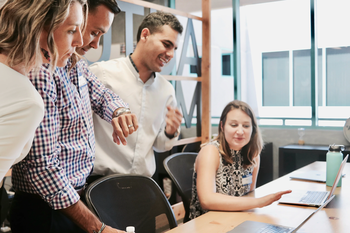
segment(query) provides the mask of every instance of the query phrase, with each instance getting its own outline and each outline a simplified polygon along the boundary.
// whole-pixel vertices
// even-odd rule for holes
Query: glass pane
[[[325,64],[323,81],[324,85],[323,90],[323,103],[318,110],[318,115],[321,120],[319,121],[319,125],[324,126],[340,126],[345,124],[345,120],[349,117],[350,102],[349,93],[350,80],[349,76],[350,72],[350,32],[349,28],[350,16],[349,12],[350,6],[350,0],[332,0],[331,5],[329,0],[317,0],[317,21],[318,45],[324,52],[323,64]]]
[[[222,55],[222,75],[231,75],[231,55]]]
[[[284,0],[248,5],[240,7],[241,47],[241,59],[242,87],[241,91],[242,95],[242,100],[247,102],[253,109],[258,117],[282,117],[280,118],[296,117],[305,118],[311,115],[310,98],[305,102],[305,96],[310,96],[310,94],[304,93],[307,88],[307,93],[311,93],[310,82],[310,74],[308,74],[309,80],[302,92],[303,95],[299,97],[293,95],[300,95],[295,86],[301,85],[300,81],[304,79],[305,76],[300,77],[301,74],[308,72],[306,66],[300,70],[294,70],[293,60],[294,51],[305,50],[310,50],[311,46],[310,33],[310,2],[303,0]],[[297,71],[297,76],[301,78],[295,82],[293,73]],[[302,111],[296,111],[296,109],[304,106],[308,107]],[[281,112],[281,106],[285,109]]]
[[[293,89],[294,93],[293,106],[311,106],[311,68],[310,49],[306,50],[299,50],[293,51],[293,78],[294,84]],[[318,51],[318,77],[317,81],[318,89],[318,100],[319,106],[322,105],[322,51],[320,48]]]
[[[263,59],[262,57],[263,67],[263,73],[262,77],[263,81],[263,106],[289,106],[289,52],[275,52],[273,53],[263,53]]]
[[[350,104],[349,92],[350,82],[349,73],[350,75],[350,47],[343,47],[339,48],[326,48],[327,60],[326,58],[327,66],[327,77],[326,82],[327,96],[326,100],[327,102],[326,106],[349,106]]]

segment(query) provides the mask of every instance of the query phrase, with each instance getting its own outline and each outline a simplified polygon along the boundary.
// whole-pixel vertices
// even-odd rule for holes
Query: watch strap
[[[123,108],[125,107],[121,108],[120,108],[114,112],[112,118],[114,118],[118,117],[123,114],[130,113],[131,113],[131,110],[128,108]]]

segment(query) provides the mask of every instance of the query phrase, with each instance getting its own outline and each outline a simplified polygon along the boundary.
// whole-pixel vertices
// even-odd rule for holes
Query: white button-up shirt
[[[118,145],[112,141],[112,127],[97,115],[93,116],[96,141],[96,158],[93,173],[94,175],[123,174],[137,174],[151,176],[154,174],[156,168],[154,154],[153,150],[160,152],[168,151],[172,148],[178,137],[171,139],[165,136],[166,114],[167,110],[166,106],[170,105],[174,107],[176,106],[175,92],[172,84],[156,72],[156,77],[151,77],[145,84],[140,78],[138,73],[133,66],[128,56],[126,57],[103,62],[94,63],[90,68],[104,85],[120,96],[129,106],[132,112],[136,115],[139,125],[138,130],[127,137],[127,145]]]

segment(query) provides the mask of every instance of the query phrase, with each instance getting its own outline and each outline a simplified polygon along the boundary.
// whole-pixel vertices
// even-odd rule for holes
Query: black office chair
[[[8,213],[12,204],[12,203],[14,196],[13,192],[9,192],[6,190],[12,191],[11,188],[11,182],[6,182],[7,179],[11,177],[4,177],[3,180],[3,184],[4,185],[0,186],[0,226],[8,226],[9,224],[7,217],[8,217]],[[5,188],[6,185],[7,189]]]
[[[8,195],[4,186],[5,185],[1,185],[0,190],[0,227],[5,220],[7,216],[10,206]],[[5,180],[5,178],[3,179]],[[3,182],[5,183],[5,181]]]
[[[86,189],[85,196],[88,208],[94,212],[99,217],[101,221],[110,226],[121,230],[125,230],[127,226],[134,226],[137,233],[156,233],[156,226],[162,225],[162,227],[168,225],[167,229],[171,229],[177,226],[176,218],[168,201],[163,192],[154,180],[148,177],[136,175],[124,175],[116,174],[104,177],[97,180],[90,184]],[[158,221],[168,219],[168,224],[163,225]]]
[[[172,155],[168,157],[163,161],[164,167],[173,182],[177,188],[178,192],[182,199],[185,211],[184,223],[185,222],[189,221],[189,210],[191,198],[192,188],[192,179],[194,168],[194,163],[198,153],[186,152],[178,153]]]
[[[185,145],[182,150],[181,152],[193,152],[198,153],[200,150],[200,146],[202,142],[200,141],[198,142],[190,143]]]

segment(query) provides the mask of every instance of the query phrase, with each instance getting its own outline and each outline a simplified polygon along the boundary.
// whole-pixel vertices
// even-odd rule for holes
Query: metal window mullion
[[[322,48],[322,106],[326,106],[326,81],[327,73],[326,75],[327,70],[326,65],[326,56],[327,56],[326,52],[326,48]]]
[[[169,8],[175,9],[175,0],[169,0],[168,5]]]
[[[290,50],[289,53],[289,105],[290,107],[294,106],[294,84],[293,86],[294,80],[294,71],[293,66],[294,68],[293,50]]]
[[[233,63],[234,71],[233,69],[234,85],[233,89],[234,91],[234,99],[240,100],[241,98],[241,55],[240,50],[241,52],[240,43],[240,0],[232,0],[233,22],[233,52],[234,56]]]
[[[318,57],[317,38],[317,34],[316,19],[317,21],[316,12],[316,4],[317,0],[310,0],[310,18],[311,40],[311,47],[310,51],[311,67],[311,100],[312,122],[312,126],[317,126],[318,116],[317,91],[318,93],[317,86],[317,72],[318,74],[317,65]]]

